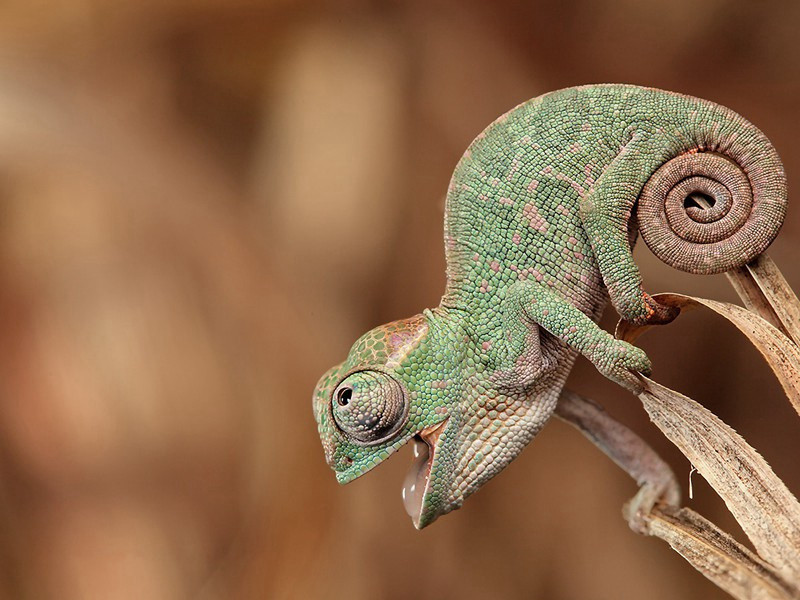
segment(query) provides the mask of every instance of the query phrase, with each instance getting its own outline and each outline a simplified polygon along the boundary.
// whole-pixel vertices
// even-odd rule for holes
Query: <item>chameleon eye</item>
[[[352,397],[352,388],[347,387],[343,387],[338,390],[336,397],[338,405],[343,407],[348,405]]]
[[[404,389],[395,379],[384,373],[372,371],[362,371],[351,374],[339,385],[333,394],[332,413],[337,426],[354,441],[361,444],[370,445],[382,442],[397,433],[404,424],[408,413],[408,406]]]

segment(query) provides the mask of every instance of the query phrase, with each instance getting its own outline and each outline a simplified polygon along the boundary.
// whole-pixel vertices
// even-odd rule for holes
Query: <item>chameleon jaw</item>
[[[415,527],[420,530],[423,510],[430,483],[430,476],[438,441],[447,423],[448,418],[438,423],[422,430],[412,438],[414,446],[414,459],[405,479],[402,491],[403,502],[406,512],[410,516]]]

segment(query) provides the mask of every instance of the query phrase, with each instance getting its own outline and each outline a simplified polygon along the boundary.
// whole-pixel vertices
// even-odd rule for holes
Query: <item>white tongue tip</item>
[[[430,450],[427,444],[417,438],[414,438],[414,459],[405,479],[402,491],[402,496],[405,509],[416,525],[418,524],[422,510],[422,503],[427,482],[427,465],[430,453]]]

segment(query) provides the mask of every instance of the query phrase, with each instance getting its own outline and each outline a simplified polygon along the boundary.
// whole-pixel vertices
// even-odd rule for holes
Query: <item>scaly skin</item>
[[[345,362],[326,373],[316,387],[313,405],[326,458],[342,484],[361,476],[414,437],[427,445],[413,470],[405,504],[419,529],[452,509],[511,462],[549,419],[578,352],[588,358],[602,374],[634,392],[639,387],[635,373],[649,373],[650,363],[644,352],[600,329],[596,323],[609,297],[622,318],[639,323],[665,323],[675,316],[644,293],[631,250],[638,228],[649,247],[665,262],[692,273],[720,272],[744,264],[769,246],[782,224],[786,199],[785,180],[780,160],[766,137],[742,117],[725,108],[703,100],[653,89],[614,84],[564,89],[523,103],[495,121],[472,143],[456,167],[448,192],[445,222],[447,286],[440,306],[411,318],[381,326],[359,338]],[[714,208],[704,210],[685,200],[695,192],[710,198]],[[638,199],[637,219],[631,214]]]

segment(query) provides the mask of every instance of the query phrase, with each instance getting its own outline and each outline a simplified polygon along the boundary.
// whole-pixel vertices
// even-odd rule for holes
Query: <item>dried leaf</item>
[[[773,568],[712,523],[688,508],[656,507],[649,518],[649,533],[665,540],[677,552],[712,582],[736,598],[743,600],[790,599],[800,598],[800,591],[777,574]]]
[[[747,307],[778,328],[796,343],[800,343],[800,302],[773,261],[765,254],[761,254],[755,260],[741,268],[732,270],[725,274]]]
[[[761,557],[776,567],[780,573],[790,581],[800,581],[800,504],[764,460],[744,439],[712,413],[694,401],[647,378],[642,378],[645,388],[639,396],[651,419],[691,462],[723,499],[731,512],[750,539]]]
[[[741,307],[727,303],[676,294],[659,294],[654,297],[660,304],[680,308],[682,312],[704,306],[726,318],[745,334],[761,353],[779,380],[786,394],[796,411],[800,414],[800,349],[778,329],[757,315]],[[632,342],[652,326],[636,326],[621,320],[617,327],[616,336]]]

